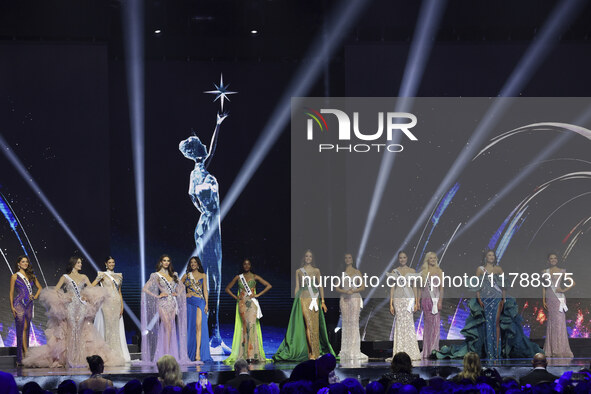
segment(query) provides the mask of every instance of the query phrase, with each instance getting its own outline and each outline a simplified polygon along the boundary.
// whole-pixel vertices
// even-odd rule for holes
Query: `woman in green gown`
[[[324,292],[322,287],[317,287],[314,282],[319,283],[321,277],[320,270],[314,264],[312,251],[307,250],[302,260],[301,268],[296,271],[296,284],[294,301],[286,334],[284,339],[273,358],[275,362],[287,361],[294,362],[300,362],[309,359],[317,359],[320,355],[328,353],[335,354],[329,342],[324,315],[327,310],[324,299]],[[320,304],[317,302],[320,295]]]
[[[230,296],[237,300],[236,308],[235,327],[231,355],[223,362],[227,364],[232,364],[238,359],[244,359],[251,363],[263,362],[266,361],[263,346],[262,337],[259,320],[262,315],[261,309],[257,299],[259,297],[271,289],[271,284],[252,272],[252,264],[250,260],[246,259],[241,263],[241,268],[239,273],[228,285],[225,290]],[[256,289],[257,281],[266,287],[261,292],[257,294]],[[231,290],[236,283],[238,283],[238,294],[234,295]]]

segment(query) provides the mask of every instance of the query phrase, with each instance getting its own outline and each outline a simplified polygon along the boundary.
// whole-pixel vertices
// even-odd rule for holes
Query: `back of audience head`
[[[158,377],[152,376],[151,376],[144,379],[142,385],[143,390],[144,394],[160,394],[162,390],[162,385]]]
[[[316,369],[316,378],[327,378],[330,372],[336,368],[336,360],[335,356],[330,353],[326,353],[315,361]]]
[[[547,366],[547,361],[546,356],[542,353],[536,353],[533,358],[532,361],[532,365],[534,368],[541,367],[546,368]]]
[[[198,383],[193,382],[193,383],[186,384],[181,391],[181,394],[201,394],[201,387],[197,388]]]
[[[137,379],[132,379],[126,383],[120,391],[120,393],[129,394],[142,394],[142,383]]]
[[[243,359],[238,359],[234,364],[234,368],[236,375],[239,375],[240,373],[249,372],[248,365],[247,361]]]
[[[163,386],[174,386],[183,387],[182,374],[180,368],[180,366],[174,357],[170,355],[163,355],[157,362],[158,374]]]
[[[384,394],[385,392],[385,388],[380,382],[376,381],[375,381],[368,384],[365,389],[366,390],[366,394]]]
[[[342,381],[342,382],[347,388],[350,394],[363,394],[366,392],[365,391],[362,385],[357,379],[353,378],[348,378]]]
[[[31,381],[30,381],[23,386],[22,391],[23,394],[44,394],[45,392],[40,386],[37,382]]]
[[[477,378],[481,375],[481,365],[480,358],[477,353],[473,352],[468,352],[463,359],[463,369],[458,375],[458,379],[468,379],[473,382],[475,382]]]
[[[104,362],[102,358],[97,355],[93,355],[86,358],[90,370],[93,375],[103,373],[104,369]]]
[[[290,394],[314,394],[312,386],[312,382],[303,380],[298,381],[293,381],[285,383],[281,389],[281,393]]]
[[[399,352],[394,355],[392,359],[390,369],[391,367],[392,372],[399,373],[411,373],[412,369],[412,362],[408,354],[404,352]]]
[[[74,381],[69,379],[61,382],[58,387],[57,392],[59,394],[77,394],[77,392],[76,385]]]

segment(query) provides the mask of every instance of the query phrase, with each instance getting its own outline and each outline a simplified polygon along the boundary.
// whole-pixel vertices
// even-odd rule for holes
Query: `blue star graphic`
[[[214,100],[215,101],[219,99],[220,99],[221,108],[221,112],[223,112],[224,99],[230,101],[227,95],[234,94],[238,93],[239,92],[228,91],[229,84],[225,85],[224,86],[223,80],[223,76],[221,73],[220,79],[220,83],[221,84],[217,85],[214,83],[216,90],[208,91],[203,92],[206,93],[211,94],[215,94],[217,95]]]

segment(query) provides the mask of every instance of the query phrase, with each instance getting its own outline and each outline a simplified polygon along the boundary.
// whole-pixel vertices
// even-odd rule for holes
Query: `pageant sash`
[[[172,296],[173,292],[174,292],[172,286],[168,280],[162,275],[159,273],[156,274],[163,280],[167,287],[169,292],[169,296],[173,298],[175,303],[175,313],[178,314],[178,303],[176,297]]]
[[[426,283],[432,303],[432,308],[431,313],[435,315],[436,314],[438,313],[438,307],[437,305],[439,300],[440,294],[439,288],[434,288],[431,284],[431,279],[429,278]]]
[[[359,295],[360,305],[360,309],[362,309],[364,305],[364,303],[362,297]],[[347,274],[345,272],[344,274],[350,278],[350,283],[352,286],[352,282],[353,278]],[[360,294],[358,293],[353,293],[355,294]]]
[[[566,303],[566,298],[564,293],[558,292],[556,290],[557,286],[552,285],[552,283],[557,283],[551,280],[551,285],[550,287],[553,292],[559,301],[560,302],[559,311],[560,312],[564,313],[568,311],[568,309]],[[550,275],[550,270],[546,268],[546,272]]]
[[[318,293],[314,293],[314,290],[311,285],[311,281],[310,280],[310,284],[307,288],[311,298],[311,302],[309,308],[309,310],[313,311],[317,311],[319,310],[317,301]],[[308,274],[302,266],[300,270],[303,274],[304,278],[309,276]]]
[[[87,302],[83,300],[79,289],[77,284],[76,283],[69,275],[65,274],[63,275],[67,278],[66,279],[70,280],[76,296],[82,304],[87,304]]]
[[[189,283],[191,284],[191,288],[193,292],[202,298],[206,298],[204,296],[203,290],[201,286],[197,286],[197,281],[194,277],[193,273],[191,272],[190,271],[188,275],[189,279]]]
[[[115,278],[114,278],[110,275],[108,271],[105,271],[104,273],[114,284],[116,290],[118,291],[119,289],[119,285]]]
[[[402,287],[405,295],[408,300],[408,304],[407,309],[408,312],[413,313],[414,311],[415,300],[414,293],[409,285],[406,282],[406,286]],[[392,273],[390,275],[396,277],[394,278],[402,277],[400,276],[405,277],[398,269],[394,269]]]
[[[34,295],[33,294],[32,286],[31,285],[29,281],[26,277],[26,276],[21,273],[22,272],[17,272],[18,275],[22,280],[25,284],[29,293],[30,296]],[[32,318],[34,318],[34,307],[33,305],[32,314]],[[32,301],[30,298],[29,296],[29,300]]]
[[[255,305],[257,309],[257,319],[259,319],[263,316],[261,308],[257,298],[253,297],[253,293],[251,289],[248,284],[248,283],[243,274],[239,274],[239,278],[244,289],[248,297],[252,297],[251,300]]]

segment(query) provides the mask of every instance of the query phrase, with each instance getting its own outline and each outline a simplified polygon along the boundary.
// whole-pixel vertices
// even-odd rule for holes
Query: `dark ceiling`
[[[187,59],[191,60],[248,59],[297,61],[303,59],[311,43],[320,39],[323,24],[343,1],[327,0],[146,0],[144,4],[145,18],[146,56],[153,59]],[[85,41],[108,42],[111,57],[119,58],[123,55],[121,1],[109,0],[81,0],[41,1],[1,0],[0,5],[0,40],[63,41]],[[436,39],[440,41],[531,41],[559,2],[546,0],[508,1],[470,0],[449,0]],[[422,2],[406,0],[366,0],[366,7],[346,34],[344,43],[385,42],[410,42]],[[560,40],[587,41],[591,33],[591,7],[588,1]],[[336,50],[335,59],[342,53]]]

